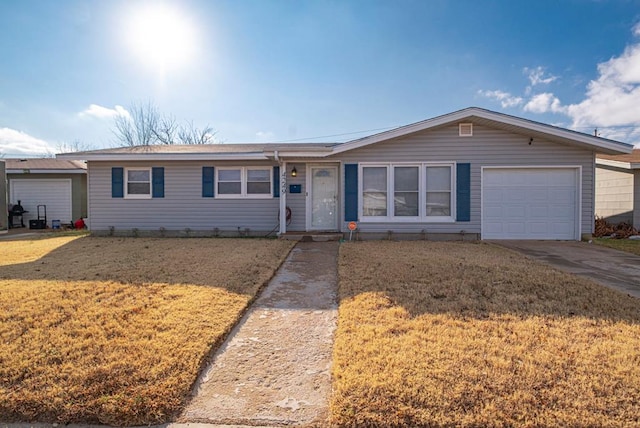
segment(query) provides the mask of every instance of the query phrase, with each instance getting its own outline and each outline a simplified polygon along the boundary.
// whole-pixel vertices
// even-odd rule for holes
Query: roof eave
[[[56,170],[50,169],[36,169],[26,168],[18,169],[13,168],[5,170],[7,174],[86,174],[86,169],[69,169],[65,170],[57,169]]]
[[[94,154],[81,153],[76,154],[66,154],[56,155],[57,158],[74,160],[97,161],[147,161],[170,160],[202,160],[206,161],[215,160],[268,160],[269,158],[263,153],[146,153],[144,154],[138,153],[133,154],[129,153]]]
[[[475,107],[465,109],[422,121],[360,139],[345,143],[335,148],[333,152],[335,154],[347,151],[410,134],[430,129],[451,123],[476,117],[499,122],[526,130],[545,134],[582,143],[597,149],[599,153],[612,154],[626,154],[631,153],[633,146],[624,143],[567,130],[536,122]]]

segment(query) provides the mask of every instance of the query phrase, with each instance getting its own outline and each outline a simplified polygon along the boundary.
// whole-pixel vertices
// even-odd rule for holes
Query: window
[[[218,194],[222,196],[223,195],[242,195],[242,169],[218,169]]]
[[[125,188],[126,190],[125,197],[133,199],[136,198],[140,199],[151,198],[151,168],[127,168],[125,172],[125,181],[126,179]]]
[[[222,198],[261,198],[272,197],[272,168],[246,167],[236,167],[234,168],[216,168],[217,178],[217,195]]]
[[[361,205],[361,217],[363,221],[419,221],[426,222],[453,221],[454,203],[453,195],[454,181],[454,172],[453,163],[423,163],[419,164],[403,164],[371,165],[361,164],[360,168],[362,180],[360,185]]]
[[[363,179],[363,216],[387,217],[387,166],[384,167],[364,167],[362,175]]]
[[[271,171],[267,169],[247,169],[247,195],[271,195]]]
[[[404,216],[417,217],[419,214],[419,167],[410,166],[406,167],[394,167],[394,216]]]
[[[425,215],[428,217],[447,217],[451,216],[451,191],[452,179],[451,166],[427,166],[425,175],[426,179],[425,187],[426,191],[426,210]]]

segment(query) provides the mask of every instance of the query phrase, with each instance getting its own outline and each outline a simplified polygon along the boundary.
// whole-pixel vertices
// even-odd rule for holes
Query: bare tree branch
[[[215,143],[215,136],[216,132],[208,125],[202,129],[200,129],[194,126],[193,122],[187,121],[178,131],[178,137],[181,144],[210,144]]]
[[[73,140],[75,141],[69,142],[59,143],[56,145],[55,152],[58,153],[71,153],[91,150],[90,146],[78,140]]]
[[[176,121],[173,116],[164,116],[158,120],[158,124],[154,130],[154,134],[156,138],[160,144],[176,144],[176,135],[178,131],[178,126]]]
[[[119,115],[115,117],[114,124],[112,131],[118,142],[125,146],[147,146],[157,144],[211,144],[216,142],[216,132],[208,125],[202,129],[197,128],[193,123],[188,121],[179,126],[174,116],[163,116],[150,101],[145,104],[133,104],[129,109],[129,115]]]
[[[145,104],[132,104],[129,110],[129,115],[117,115],[114,120],[114,126],[113,133],[118,141],[127,146],[146,146],[158,143],[156,132],[158,128],[159,114],[157,109],[150,101]]]

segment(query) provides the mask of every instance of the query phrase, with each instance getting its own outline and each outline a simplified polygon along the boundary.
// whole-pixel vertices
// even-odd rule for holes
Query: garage
[[[482,169],[482,239],[578,240],[580,236],[579,218],[580,194],[579,190],[580,176],[580,167],[495,168],[487,167]]]
[[[10,203],[16,204],[19,199],[23,208],[29,212],[24,215],[25,225],[29,219],[37,219],[37,205],[46,205],[47,217],[47,225],[51,228],[51,221],[55,219],[65,223],[71,222],[72,218],[72,185],[71,179],[12,179],[10,182],[10,194],[11,198]]]

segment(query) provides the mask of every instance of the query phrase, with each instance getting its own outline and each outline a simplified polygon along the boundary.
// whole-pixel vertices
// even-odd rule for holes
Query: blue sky
[[[471,106],[477,106],[591,133],[596,126],[602,136],[640,145],[640,0],[614,1],[559,0],[457,1],[451,0],[345,1],[193,0],[175,1],[97,0],[69,1],[1,0],[0,7],[0,152],[6,157],[49,154],[76,140],[89,149],[118,146],[111,131],[115,115],[126,115],[132,104],[151,102],[162,112],[201,127],[210,125],[223,142],[346,141],[385,128],[399,126]]]

